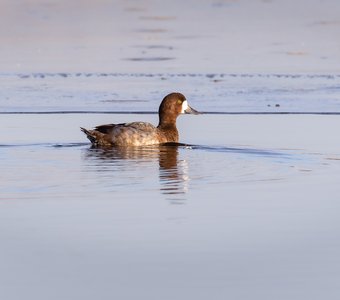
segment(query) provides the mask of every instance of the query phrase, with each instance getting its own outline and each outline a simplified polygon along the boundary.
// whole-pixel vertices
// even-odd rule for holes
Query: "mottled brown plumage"
[[[198,114],[198,112],[190,107],[187,103],[186,98],[180,93],[171,93],[164,98],[159,107],[159,123],[157,127],[145,122],[137,122],[118,124],[109,124],[97,126],[92,130],[81,128],[93,145],[100,146],[138,146],[158,144],[173,142],[178,142],[179,136],[176,124],[176,120],[179,115],[183,113]]]

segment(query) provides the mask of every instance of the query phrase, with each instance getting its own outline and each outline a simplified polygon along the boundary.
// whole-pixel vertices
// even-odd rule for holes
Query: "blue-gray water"
[[[161,98],[175,87],[185,93],[191,105],[200,111],[223,112],[300,112],[339,113],[339,76],[290,76],[176,75],[133,76],[119,75],[13,75],[2,75],[1,106],[0,161],[1,165],[0,182],[0,296],[4,299],[264,299],[338,299],[340,285],[339,200],[340,158],[338,134],[340,119],[339,115],[249,115],[207,114],[196,116],[180,116],[178,123],[182,145],[123,149],[93,149],[79,129],[105,123],[139,120],[157,123],[157,114],[144,113],[156,111]],[[112,113],[85,113],[91,111]]]
[[[263,112],[268,113],[291,112],[340,112],[340,75],[334,74],[230,74],[221,73],[204,74],[192,73],[170,74],[142,73],[22,73],[1,73],[0,77],[1,83],[0,97],[1,101],[1,112],[39,112],[66,111],[135,112],[156,112],[161,99],[168,93],[175,91],[182,92],[194,106],[198,106],[201,111],[210,112]]]

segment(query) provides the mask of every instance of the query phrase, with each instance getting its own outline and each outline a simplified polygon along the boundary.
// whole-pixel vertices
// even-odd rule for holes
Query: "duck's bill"
[[[194,109],[188,105],[188,107],[183,111],[187,114],[192,114],[196,115],[201,114],[201,113]]]

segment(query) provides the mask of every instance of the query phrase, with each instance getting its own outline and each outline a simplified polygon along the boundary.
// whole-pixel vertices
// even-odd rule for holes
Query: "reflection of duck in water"
[[[87,158],[95,162],[96,168],[93,170],[100,172],[105,168],[106,171],[115,172],[119,172],[123,177],[125,172],[129,173],[128,176],[131,176],[131,168],[125,168],[131,161],[131,166],[135,163],[147,163],[152,164],[158,160],[159,169],[160,189],[163,194],[173,195],[178,194],[182,194],[186,192],[189,178],[187,174],[187,165],[182,161],[178,161],[178,145],[174,144],[169,145],[157,145],[142,147],[124,147],[102,148],[91,148],[86,151],[86,158]],[[122,163],[120,162],[124,161],[123,167],[116,168]],[[105,172],[106,176],[109,173]],[[133,182],[133,177],[130,178]]]
[[[179,135],[176,126],[176,120],[179,115],[184,113],[193,114],[198,114],[198,112],[189,106],[185,97],[179,93],[171,93],[164,98],[159,107],[159,123],[157,127],[145,122],[137,122],[118,124],[110,124],[97,126],[94,130],[88,130],[84,128],[81,128],[93,145],[100,146],[140,146],[160,144],[172,142],[178,143]]]
[[[178,146],[174,145],[165,145],[160,149],[159,162],[159,168],[160,172],[159,175],[160,181],[162,185],[160,190],[165,194],[171,195],[180,194],[184,194],[187,190],[188,183],[189,179],[188,172],[188,167],[185,161],[178,161]]]

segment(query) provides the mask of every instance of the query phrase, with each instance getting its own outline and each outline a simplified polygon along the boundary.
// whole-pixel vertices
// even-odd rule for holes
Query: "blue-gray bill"
[[[187,114],[192,114],[196,115],[201,114],[203,113],[199,112],[191,107],[189,105],[185,110],[184,112]]]

